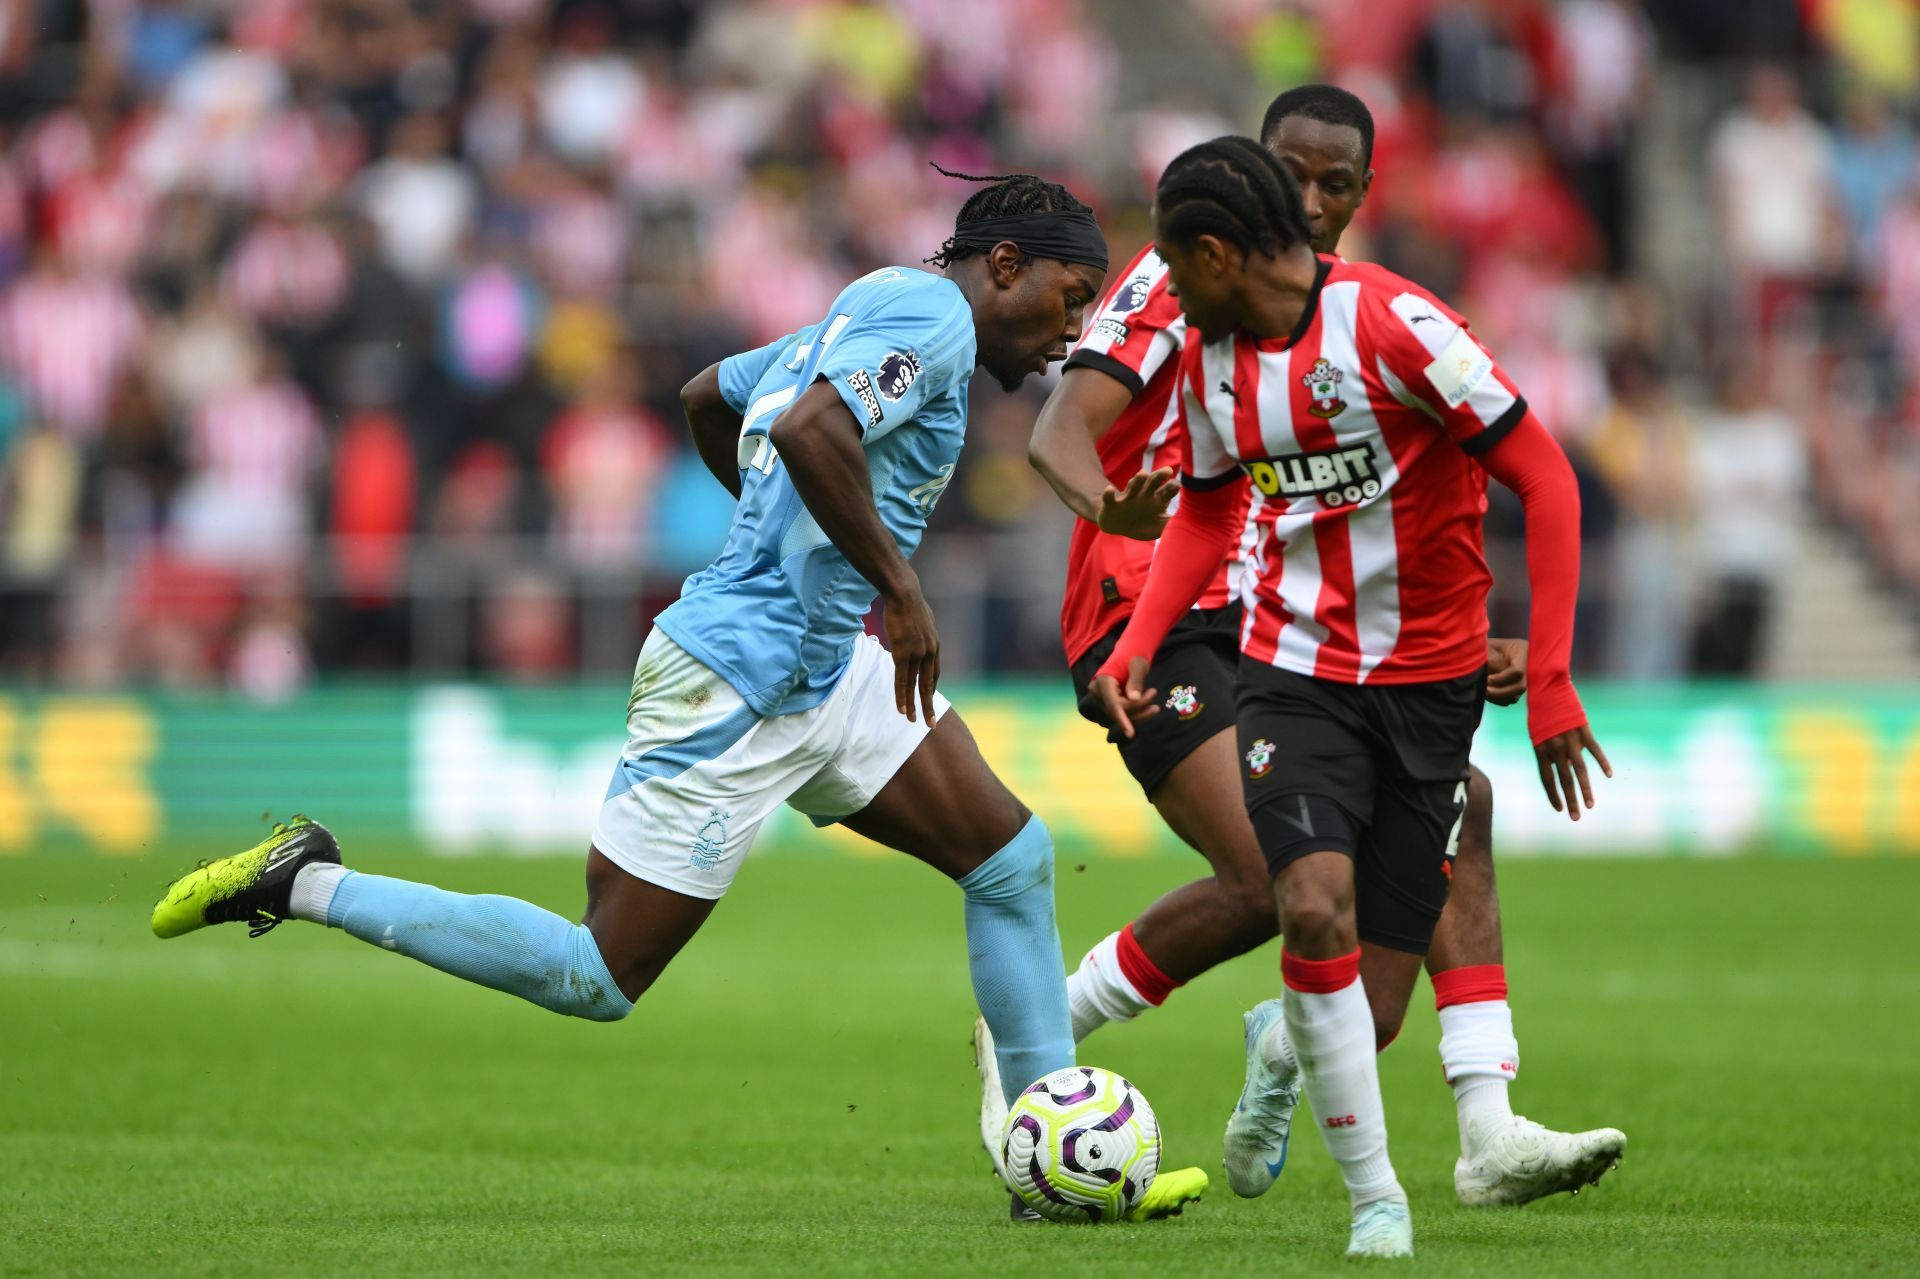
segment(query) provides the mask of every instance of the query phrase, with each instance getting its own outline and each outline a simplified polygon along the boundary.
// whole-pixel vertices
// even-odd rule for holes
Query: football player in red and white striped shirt
[[[1156,653],[1147,680],[1163,694],[1162,710],[1118,742],[1123,759],[1170,827],[1208,858],[1215,875],[1172,891],[1095,946],[1068,980],[1076,1036],[1157,1005],[1186,980],[1274,935],[1278,926],[1269,874],[1243,803],[1222,800],[1240,787],[1232,695],[1241,619],[1237,590],[1228,585],[1237,554]],[[1062,628],[1077,688],[1084,689],[1116,643],[1146,576],[1186,437],[1173,386],[1187,322],[1167,289],[1165,264],[1149,244],[1114,278],[1035,429],[1032,462],[1076,514]],[[1457,1193],[1468,1204],[1519,1203],[1586,1184],[1615,1163],[1626,1140],[1616,1129],[1560,1134],[1513,1114],[1506,1096],[1519,1056],[1506,994],[1499,906],[1491,857],[1491,785],[1477,769],[1471,771],[1449,897],[1425,960],[1440,1010],[1442,1063],[1459,1112],[1462,1153],[1455,1170]],[[1262,141],[1300,182],[1314,249],[1332,254],[1371,186],[1373,122],[1364,102],[1334,85],[1307,85],[1282,93],[1265,112]],[[1237,1132],[1227,1151],[1228,1180],[1241,1195],[1261,1194],[1275,1179],[1270,1155],[1284,1143],[1283,1127],[1266,1133]],[[1489,639],[1489,700],[1511,706],[1525,690],[1525,641]],[[1286,1083],[1271,1077],[1257,1034],[1249,1034],[1249,1090],[1270,1092]],[[1367,989],[1385,1043],[1405,1006],[1384,1007],[1385,982]],[[1249,1015],[1249,1029],[1285,1039],[1270,1009]],[[1002,1117],[983,1104],[982,1126],[997,1135]]]
[[[1163,638],[1201,596],[1238,540],[1248,555],[1235,707],[1247,810],[1275,883],[1283,939],[1284,999],[1255,1011],[1284,1026],[1284,1038],[1354,1202],[1350,1255],[1410,1255],[1411,1218],[1390,1160],[1375,1060],[1378,1024],[1361,977],[1361,938],[1371,943],[1366,982],[1382,989],[1384,1008],[1403,1008],[1447,897],[1472,745],[1485,695],[1487,570],[1480,546],[1487,474],[1519,494],[1528,524],[1530,730],[1553,805],[1593,803],[1582,752],[1606,766],[1568,674],[1579,557],[1578,494],[1565,456],[1461,318],[1416,285],[1380,268],[1315,255],[1299,183],[1259,142],[1228,136],[1191,149],[1169,165],[1156,192],[1156,243],[1190,326],[1177,376],[1189,441],[1180,506],[1161,540],[1135,612],[1088,694],[1096,714],[1126,737],[1135,717],[1159,710],[1144,675]],[[1243,1097],[1234,1124],[1258,1129],[1259,1110],[1291,1112],[1294,1096]]]

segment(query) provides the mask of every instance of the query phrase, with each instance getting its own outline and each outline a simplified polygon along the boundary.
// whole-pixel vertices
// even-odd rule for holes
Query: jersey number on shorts
[[[1459,810],[1451,829],[1445,850],[1443,867],[1450,880],[1452,871],[1452,865],[1457,855],[1465,817],[1468,786],[1467,782],[1463,781],[1458,784],[1454,796],[1454,802]]]

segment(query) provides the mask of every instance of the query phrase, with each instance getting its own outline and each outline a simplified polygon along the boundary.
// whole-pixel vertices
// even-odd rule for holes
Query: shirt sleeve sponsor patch
[[[1129,326],[1124,322],[1108,318],[1100,318],[1094,326],[1097,334],[1107,339],[1111,345],[1121,345],[1127,340],[1129,333]]]
[[[1458,409],[1493,369],[1494,361],[1474,340],[1467,330],[1458,328],[1451,339],[1424,371],[1430,383],[1450,409]]]
[[[867,411],[866,430],[879,426],[883,419],[881,404],[875,392],[872,379],[864,369],[857,369],[847,375],[847,382]]]

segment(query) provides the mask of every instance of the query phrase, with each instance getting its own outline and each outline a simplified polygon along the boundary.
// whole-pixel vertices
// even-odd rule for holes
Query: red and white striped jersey
[[[279,380],[235,389],[211,399],[191,422],[190,457],[200,477],[231,490],[249,493],[269,504],[299,503],[312,472],[324,462],[325,440],[318,417],[304,393],[291,381]]]
[[[1322,256],[1318,281],[1297,329],[1286,338],[1261,339],[1242,333],[1212,343],[1191,332],[1182,353],[1181,384],[1190,447],[1185,484],[1224,483],[1241,470],[1252,480],[1245,547],[1251,552],[1242,586],[1244,655],[1299,673],[1347,683],[1412,683],[1456,678],[1486,662],[1486,595],[1491,579],[1481,549],[1487,473],[1473,460],[1521,423],[1526,402],[1458,315],[1425,290],[1383,268]]]
[[[1168,293],[1166,266],[1149,243],[1115,278],[1064,366],[1096,368],[1128,386],[1134,397],[1096,445],[1106,479],[1121,488],[1140,471],[1179,466],[1185,454],[1185,426],[1175,388],[1180,353],[1189,327],[1176,299]],[[1129,616],[1151,565],[1155,544],[1101,532],[1094,524],[1077,519],[1072,532],[1062,618],[1063,643],[1070,664]],[[1200,607],[1219,608],[1234,598],[1228,567],[1224,567],[1198,603]]]
[[[311,328],[334,314],[345,299],[351,280],[351,267],[343,247],[330,229],[316,221],[300,222],[263,220],[247,233],[229,260],[224,283],[228,295],[250,314],[271,323]]]
[[[137,355],[146,335],[146,323],[130,291],[111,277],[64,276],[48,272],[33,272],[17,280],[0,298],[0,370],[10,374],[25,391],[35,413],[81,439],[92,439],[103,429],[118,380]]]

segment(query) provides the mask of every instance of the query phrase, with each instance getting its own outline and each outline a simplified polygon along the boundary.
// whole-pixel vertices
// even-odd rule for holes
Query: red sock
[[[1283,947],[1281,957],[1282,976],[1285,987],[1306,993],[1327,994],[1342,990],[1359,978],[1360,952],[1357,948],[1349,954],[1326,960],[1316,960],[1299,957]]]
[[[1433,974],[1431,980],[1437,1008],[1442,1009],[1461,1004],[1506,1000],[1508,996],[1504,964],[1488,964],[1457,968]]]
[[[1116,954],[1122,973],[1139,994],[1153,1006],[1158,1007],[1181,983],[1171,978],[1149,958],[1139,944],[1130,923],[1117,934]]]

